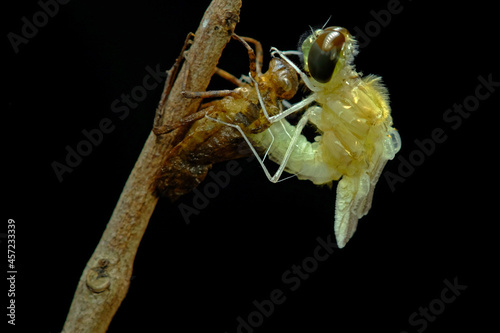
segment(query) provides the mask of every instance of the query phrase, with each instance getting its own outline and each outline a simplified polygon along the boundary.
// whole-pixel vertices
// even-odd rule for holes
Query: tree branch
[[[137,161],[126,183],[113,213],[100,241],[85,268],[78,285],[62,332],[105,332],[113,317],[127,293],[132,273],[134,259],[139,245],[158,200],[154,187],[155,175],[164,163],[168,152],[185,135],[186,129],[180,128],[166,135],[157,136],[151,132]],[[190,91],[205,91],[224,48],[230,39],[238,19],[242,0],[213,0],[202,19],[189,53],[189,75],[186,84]],[[201,100],[182,98],[181,93],[186,67],[183,66],[162,110],[161,124],[172,123],[196,111]]]

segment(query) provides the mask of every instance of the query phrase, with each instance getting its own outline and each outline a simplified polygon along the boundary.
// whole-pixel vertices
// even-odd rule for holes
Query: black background
[[[500,82],[500,73],[493,60],[498,59],[496,9],[480,2],[454,2],[450,5],[421,1],[401,1],[402,10],[361,49],[356,61],[357,70],[382,76],[390,92],[394,123],[404,142],[399,155],[407,159],[418,147],[414,141],[428,139],[435,128],[443,129],[447,137],[393,192],[384,178],[378,184],[371,212],[361,220],[354,237],[343,250],[337,250],[292,292],[281,275],[313,254],[317,240],[333,233],[335,192],[295,178],[271,185],[256,162],[239,161],[242,170],[187,226],[177,206],[182,203],[193,206],[193,193],[172,204],[161,198],[137,253],[130,290],[109,328],[109,332],[137,331],[236,332],[238,315],[245,318],[255,309],[252,302],[267,299],[274,288],[285,291],[286,299],[254,332],[360,332],[365,331],[418,332],[408,321],[410,315],[440,297],[446,279],[468,286],[466,290],[424,329],[428,332],[450,332],[469,326],[475,333],[494,325],[494,270],[493,252],[497,174],[495,129],[500,87],[454,130],[443,119],[444,112],[475,93],[479,75]],[[111,110],[111,103],[142,83],[146,66],[170,69],[188,32],[195,31],[210,1],[73,1],[60,7],[58,12],[16,55],[6,36],[8,32],[20,33],[23,15],[30,19],[40,8],[36,1],[21,1],[4,12],[4,91],[2,120],[4,177],[1,232],[5,232],[8,218],[16,219],[17,308],[16,329],[36,328],[37,332],[60,332],[82,270],[102,235],[123,187],[149,133],[161,90],[161,84],[122,121]],[[323,1],[306,2],[245,0],[236,33],[261,40],[268,63],[268,48],[295,49],[300,35],[313,26],[321,26],[332,15],[329,25],[341,25],[353,31],[375,21],[372,11],[386,10],[388,1],[372,1],[368,3]],[[66,144],[74,147],[83,137],[81,130],[96,128],[102,118],[110,118],[117,127],[60,183],[50,165],[54,161],[64,162]],[[246,52],[237,42],[229,43],[219,66],[237,75],[249,72]],[[398,175],[398,159],[388,163],[386,170]],[[211,88],[231,88],[229,83],[215,80]],[[215,173],[226,168],[224,163],[214,166]]]

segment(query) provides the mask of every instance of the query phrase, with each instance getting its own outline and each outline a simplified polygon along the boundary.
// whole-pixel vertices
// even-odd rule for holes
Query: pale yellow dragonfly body
[[[249,139],[253,145],[265,148],[270,159],[281,166],[275,175],[271,176],[259,158],[267,177],[274,182],[278,181],[283,171],[294,174],[300,179],[307,179],[318,185],[331,183],[338,180],[334,229],[338,245],[341,249],[352,236],[357,227],[358,219],[367,214],[371,206],[375,186],[387,161],[393,159],[402,144],[398,133],[392,126],[391,112],[387,90],[379,77],[369,75],[364,77],[354,69],[353,60],[357,52],[356,41],[345,28],[337,27],[315,30],[302,44],[305,74],[286,56],[297,52],[283,52],[272,50],[294,67],[311,92],[306,98],[277,115],[267,118],[273,124],[269,131],[250,135]],[[303,127],[308,123],[314,125],[319,133],[314,142],[310,142],[301,134]],[[284,117],[305,108],[302,118],[293,127]]]

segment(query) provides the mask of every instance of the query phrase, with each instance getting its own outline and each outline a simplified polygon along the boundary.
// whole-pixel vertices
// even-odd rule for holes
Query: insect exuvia
[[[217,73],[240,87],[233,90],[199,92],[183,91],[184,96],[188,98],[199,98],[224,97],[202,105],[199,111],[183,119],[177,124],[169,124],[163,128],[156,126],[153,130],[158,136],[180,126],[191,125],[190,129],[182,141],[175,146],[169,153],[156,179],[156,187],[159,192],[173,200],[193,190],[206,176],[213,163],[247,156],[252,153],[240,147],[245,145],[244,139],[249,143],[247,136],[267,130],[272,125],[267,119],[281,112],[281,99],[291,99],[297,91],[299,84],[297,74],[287,62],[279,58],[274,58],[270,61],[268,71],[262,75],[261,70],[263,54],[261,44],[254,39],[232,35],[247,48],[250,61],[250,83],[242,82],[227,72],[217,69]],[[251,144],[251,149],[263,166],[262,161]],[[256,49],[256,55],[247,42],[254,44]],[[167,96],[170,87],[167,83],[165,90]],[[183,50],[187,49],[188,38]],[[186,61],[189,63],[189,54]],[[174,67],[179,67],[179,62]]]
[[[297,51],[281,52],[275,48],[271,49],[295,69],[311,92],[309,96],[278,115],[271,117],[271,122],[303,108],[308,107],[295,127],[284,120],[271,126],[269,130],[272,136],[265,132],[250,135],[250,139],[256,146],[269,147],[269,158],[281,166],[270,180],[276,182],[284,170],[296,175],[300,179],[307,179],[318,185],[329,184],[333,181],[340,180],[337,186],[334,229],[338,245],[342,249],[356,230],[358,219],[367,214],[371,206],[375,186],[387,161],[393,159],[402,144],[398,133],[392,126],[392,120],[387,90],[379,77],[371,75],[363,77],[355,71],[353,60],[357,52],[356,41],[344,27],[330,27],[315,31],[303,41],[302,48],[305,74],[286,55]],[[314,125],[319,133],[312,144],[300,133],[307,123]]]

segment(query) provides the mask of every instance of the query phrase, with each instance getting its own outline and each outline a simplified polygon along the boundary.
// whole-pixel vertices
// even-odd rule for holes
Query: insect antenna
[[[331,14],[325,23],[322,27],[321,30],[323,30],[326,26],[332,17],[332,16]]]

